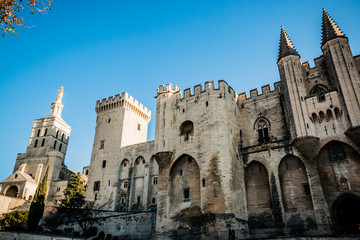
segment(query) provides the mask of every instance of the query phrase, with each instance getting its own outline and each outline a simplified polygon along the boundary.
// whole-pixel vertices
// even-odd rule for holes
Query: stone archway
[[[7,190],[5,195],[11,197],[18,197],[18,195],[19,191],[17,186],[13,185],[14,186],[10,186]]]
[[[352,194],[344,194],[337,199],[334,204],[332,210],[333,220],[335,225],[338,232],[342,234],[360,234],[359,226],[360,222],[360,197],[356,196]]]
[[[246,195],[247,199],[248,219],[250,231],[254,229],[263,228],[268,228],[274,226],[274,220],[272,214],[271,203],[271,199],[268,174],[267,170],[264,165],[256,161],[252,161],[246,169],[245,175]]]
[[[170,213],[174,213],[178,212],[184,208],[192,207],[196,206],[201,207],[200,182],[200,169],[195,159],[188,155],[184,154],[177,159],[173,165],[170,171],[170,187],[169,191]]]

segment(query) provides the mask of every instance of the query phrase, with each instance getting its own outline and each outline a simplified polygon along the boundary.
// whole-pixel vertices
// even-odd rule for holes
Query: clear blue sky
[[[34,119],[40,118],[49,114],[51,104],[56,98],[59,87],[64,85],[63,112],[63,119],[73,128],[65,162],[67,166],[77,171],[81,171],[82,167],[89,164],[95,129],[96,114],[94,108],[97,100],[126,91],[154,112],[149,127],[149,141],[154,138],[156,96],[156,88],[161,84],[171,83],[178,84],[182,90],[207,81],[224,79],[239,93],[279,81],[279,77],[276,63],[280,30],[280,25],[284,26],[304,61],[309,61],[313,67],[312,59],[321,55],[320,45],[321,35],[321,14],[324,6],[348,37],[354,55],[360,54],[360,32],[359,23],[360,1],[356,0],[262,1],[251,0],[243,1],[206,0],[202,1],[130,1],[116,0],[103,2],[96,0],[77,1],[63,0],[53,0],[53,10],[44,16],[26,14],[26,22],[31,28],[18,29],[18,38],[10,36],[1,39],[0,78],[1,137],[0,142],[1,159],[0,182],[12,173],[17,154],[25,152]]]

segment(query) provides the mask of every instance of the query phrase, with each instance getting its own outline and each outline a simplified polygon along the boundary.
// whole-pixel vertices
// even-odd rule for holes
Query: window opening
[[[202,187],[205,187],[205,179],[202,179]]]
[[[128,188],[128,182],[126,182],[128,181],[124,182],[123,186],[124,188]]]
[[[45,136],[47,135],[47,129],[45,129],[44,137]]]
[[[156,204],[156,198],[152,198],[152,204]]]
[[[45,143],[45,139],[43,139],[41,145],[41,147],[43,147]]]
[[[99,191],[100,187],[100,181],[95,181],[94,184],[94,191]]]
[[[307,196],[311,196],[311,192],[310,189],[309,184],[303,184],[304,190],[305,195]]]
[[[37,136],[40,136],[40,128],[37,133]]]
[[[104,149],[104,146],[105,140],[101,140],[100,143],[100,149]]]
[[[57,144],[57,140],[56,142],[55,140],[53,148],[55,149]]]
[[[264,119],[260,119],[257,124],[258,134],[258,140],[260,143],[264,143],[269,141],[270,140],[269,136],[268,127],[268,123]]]
[[[153,179],[153,183],[154,185],[158,184],[158,177],[154,177]]]
[[[36,148],[38,143],[38,140],[35,140],[34,148]]]
[[[183,196],[184,200],[189,200],[190,198],[190,190],[188,189],[184,189],[183,192]]]
[[[63,150],[62,149],[62,142],[59,147],[59,151]]]
[[[102,164],[102,168],[105,168],[106,166],[106,160],[103,160]]]
[[[329,150],[330,160],[332,162],[336,162],[345,160],[345,155],[343,150],[341,146],[339,146],[333,145],[335,146],[331,146]]]

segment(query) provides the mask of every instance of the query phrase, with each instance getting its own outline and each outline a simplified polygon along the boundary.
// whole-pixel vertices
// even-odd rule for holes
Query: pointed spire
[[[324,8],[323,7],[322,26],[322,45],[323,45],[328,41],[335,38],[340,37],[345,37],[345,35],[341,30],[336,24],[329,14],[328,14]]]
[[[290,39],[288,35],[284,29],[282,25],[281,28],[281,32],[280,37],[279,50],[278,61],[282,58],[289,55],[299,55],[293,44]]]

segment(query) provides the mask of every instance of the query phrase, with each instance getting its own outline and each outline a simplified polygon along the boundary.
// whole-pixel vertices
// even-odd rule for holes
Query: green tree
[[[49,168],[47,168],[46,172],[43,179],[37,188],[32,202],[30,206],[29,214],[27,223],[28,227],[28,229],[32,231],[36,230],[37,227],[39,222],[43,215],[45,205],[46,201],[47,186],[48,172]]]
[[[11,230],[18,230],[24,228],[25,228],[28,217],[29,211],[27,210],[17,210],[15,211],[3,214],[1,218],[0,223],[2,227],[3,228]]]
[[[64,198],[59,201],[61,201],[60,208],[80,208],[84,205],[85,201],[84,199],[85,193],[86,190],[84,185],[84,181],[83,181],[80,173],[79,173],[72,175],[67,187],[63,192],[64,194]]]
[[[12,33],[12,35],[17,36],[15,29],[15,26],[26,26],[23,18],[18,15],[26,9],[28,9],[32,14],[37,13],[46,13],[47,10],[51,10],[52,5],[51,0],[38,1],[36,0],[0,0],[0,28],[2,32],[2,36],[8,33]]]

